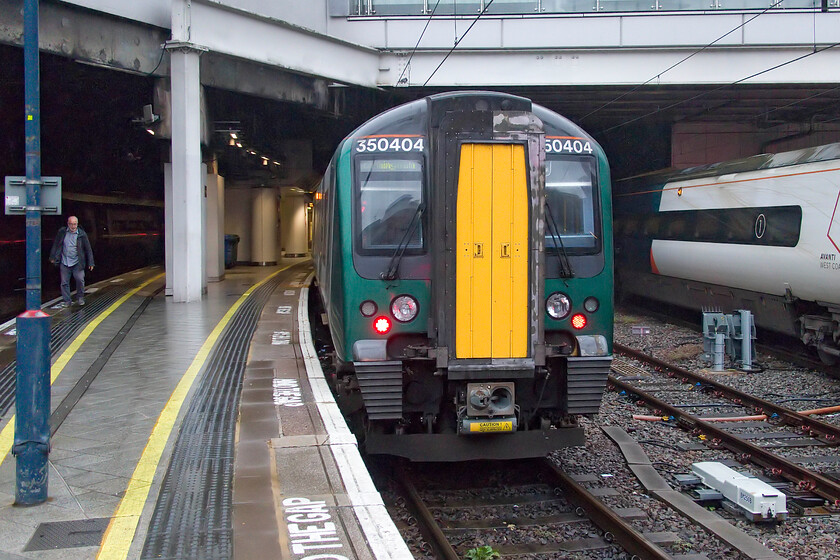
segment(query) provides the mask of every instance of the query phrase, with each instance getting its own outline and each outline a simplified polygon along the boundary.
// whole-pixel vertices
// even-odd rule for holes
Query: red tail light
[[[587,323],[587,320],[584,314],[576,314],[572,317],[571,322],[572,326],[576,329],[581,329],[585,327]]]
[[[391,327],[391,322],[387,317],[381,316],[374,320],[374,327],[375,331],[379,334],[386,334],[390,331]]]

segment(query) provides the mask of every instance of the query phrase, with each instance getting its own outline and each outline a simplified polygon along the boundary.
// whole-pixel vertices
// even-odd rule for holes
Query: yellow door
[[[528,193],[524,146],[512,144],[462,144],[457,195],[456,322],[456,358],[514,358],[527,356],[528,328]]]

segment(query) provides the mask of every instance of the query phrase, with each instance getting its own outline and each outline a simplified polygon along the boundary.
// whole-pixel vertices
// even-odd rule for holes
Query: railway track
[[[667,416],[711,445],[730,449],[741,463],[749,462],[761,466],[773,475],[792,482],[805,501],[810,492],[826,500],[832,508],[840,507],[840,482],[816,469],[805,467],[804,463],[814,464],[835,462],[837,454],[826,454],[822,450],[834,447],[840,442],[840,428],[721,384],[705,377],[652,358],[617,344],[616,351],[641,362],[645,369],[621,360],[615,360],[609,382],[615,388],[633,395],[637,402],[653,410],[656,416]],[[810,455],[793,460],[784,453],[794,449],[806,449]]]
[[[426,478],[412,465],[399,464],[394,470],[394,480],[398,483],[426,541],[433,549],[434,557],[449,560],[462,559],[469,549],[488,543],[505,558],[521,555],[538,556],[566,555],[583,551],[596,551],[600,554],[614,555],[623,550],[635,558],[656,559],[672,558],[659,545],[669,543],[667,534],[640,534],[622,515],[633,517],[629,512],[615,511],[602,502],[580,482],[564,473],[550,460],[519,462],[514,470],[509,463],[475,476],[471,484],[456,475],[435,477],[452,481],[452,488],[433,483],[418,486],[417,481]],[[531,536],[536,532],[540,538],[517,538],[517,530],[521,528]],[[500,530],[504,532],[503,543],[497,542]],[[444,468],[465,468],[451,465]]]

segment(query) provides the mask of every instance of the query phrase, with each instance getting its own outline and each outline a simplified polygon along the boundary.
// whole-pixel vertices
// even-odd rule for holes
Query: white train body
[[[721,309],[725,312],[747,308],[755,314],[757,326],[800,337],[805,343],[816,347],[825,361],[831,362],[840,356],[840,175],[840,143],[814,149],[770,155],[687,170],[664,182],[637,186],[636,191],[620,191],[616,198],[616,236],[621,290],[680,305]]]
[[[720,492],[725,498],[731,502],[749,519],[756,521],[781,521],[787,518],[786,498],[785,494],[766,483],[756,478],[742,474],[718,462],[701,462],[692,464],[692,472],[701,479],[703,484]]]
[[[794,247],[762,246],[659,240],[653,240],[652,259],[660,274],[718,284],[780,296],[790,293],[800,299],[840,304],[840,218],[837,214],[840,197],[840,160],[810,163],[790,168],[777,168],[715,177],[713,181],[702,179],[665,184],[659,212],[682,210],[792,206],[801,207],[802,215],[799,243]]]

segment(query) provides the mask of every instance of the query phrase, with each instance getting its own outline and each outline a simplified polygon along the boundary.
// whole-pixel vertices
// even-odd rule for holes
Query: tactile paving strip
[[[233,498],[232,493],[236,419],[247,354],[262,308],[281,280],[287,280],[293,268],[257,289],[237,311],[221,336],[214,350],[182,424],[149,527],[141,558],[181,558],[228,559],[232,557],[233,528],[232,523]]]
[[[99,546],[103,535],[109,524],[111,518],[94,518],[79,520],[42,523],[37,528],[33,536],[24,548],[24,552],[94,546]]]
[[[89,323],[91,319],[107,308],[137,284],[128,284],[110,285],[96,292],[96,297],[88,297],[88,304],[72,313],[59,322],[51,323],[49,349],[52,356]],[[0,370],[0,418],[6,414],[14,402],[16,381],[16,359]],[[142,282],[147,276],[137,278],[136,283]]]

